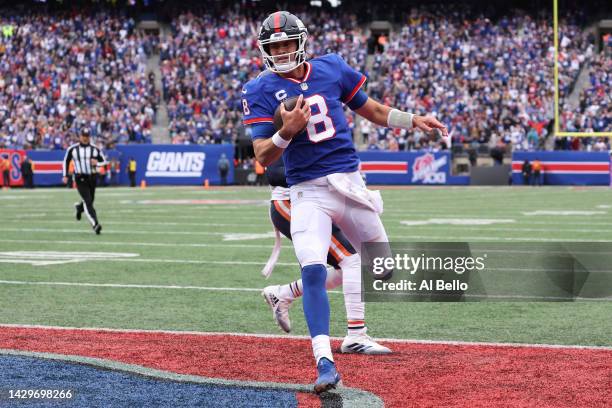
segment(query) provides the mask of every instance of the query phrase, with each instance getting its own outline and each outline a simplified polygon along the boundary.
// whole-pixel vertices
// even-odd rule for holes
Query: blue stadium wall
[[[522,173],[522,166],[525,160],[532,162],[538,159],[542,164],[542,173],[541,178],[542,184],[553,185],[610,185],[611,177],[610,170],[610,154],[606,152],[584,152],[562,151],[541,151],[537,152],[517,152],[512,155],[512,178],[513,184],[524,184]]]
[[[106,152],[107,159],[119,159],[120,165],[119,184],[129,184],[129,177],[127,171],[128,160],[132,157],[137,161],[136,181],[146,180],[148,185],[202,185],[207,178],[212,186],[220,183],[220,176],[216,166],[223,153],[230,162],[230,168],[227,178],[228,183],[232,183],[234,175],[233,162],[234,147],[228,144],[224,145],[119,145],[116,150]],[[60,150],[54,151],[12,151],[13,155],[26,153],[34,163],[34,184],[38,186],[51,186],[61,184],[62,172],[62,162],[66,151]],[[21,181],[21,174],[15,179]]]
[[[234,150],[232,145],[121,145],[115,150],[107,153],[109,158],[117,158],[121,165],[119,184],[129,184],[126,168],[130,156],[137,160],[137,181],[146,180],[148,185],[202,185],[207,178],[212,186],[220,183],[217,163],[223,152],[232,163]],[[450,174],[451,158],[449,152],[397,152],[368,151],[359,153],[361,168],[369,184],[404,185],[462,185],[469,184],[469,177],[457,177]],[[543,165],[542,183],[552,185],[610,185],[610,156],[604,152],[516,152],[512,158],[512,174],[513,184],[522,185],[523,181],[521,167],[524,160],[540,160]],[[11,185],[22,185],[21,175],[17,165],[26,153],[35,163],[35,174],[34,181],[37,186],[61,185],[61,170],[64,151],[42,151],[0,150],[0,155],[10,160],[13,167],[11,171]],[[227,183],[232,183],[234,179],[234,169],[231,165]]]

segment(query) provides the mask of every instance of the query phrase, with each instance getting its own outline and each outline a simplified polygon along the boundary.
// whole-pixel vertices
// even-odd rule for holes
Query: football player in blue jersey
[[[383,105],[368,97],[361,88],[366,80],[365,76],[353,69],[337,54],[329,54],[306,61],[307,29],[299,18],[283,10],[269,15],[260,28],[258,42],[267,70],[245,85],[242,100],[245,125],[251,125],[254,150],[257,160],[266,167],[283,156],[292,205],[291,214],[291,234],[297,258],[302,268],[303,307],[319,375],[313,388],[317,394],[333,388],[341,381],[334,363],[329,337],[329,303],[325,286],[326,276],[326,260],[331,241],[332,223],[336,224],[344,233],[354,248],[360,251],[364,242],[388,242],[387,235],[379,216],[382,212],[382,200],[379,193],[367,189],[358,171],[359,162],[343,110],[345,105],[366,119],[378,125],[406,129],[418,128],[426,132],[438,129],[444,137],[448,135],[447,128],[433,117],[416,115]],[[288,112],[281,102],[294,95],[298,97],[296,108]],[[274,113],[279,104],[283,125],[277,132],[273,125]]]
[[[361,286],[361,267],[360,256],[337,226],[332,223],[332,236],[327,258],[328,267],[325,285],[328,290],[338,287],[342,283],[347,320],[347,334],[341,345],[340,352],[345,353],[354,353],[371,355],[392,353],[390,349],[378,343],[368,336],[365,320],[365,304],[362,299]],[[286,180],[284,163],[281,159],[266,168],[266,176],[269,183],[273,188],[271,197],[270,218],[274,227],[276,236],[274,248],[268,262],[262,271],[263,275],[268,278],[272,271],[280,253],[281,244],[280,233],[291,240],[291,210],[290,191]],[[303,292],[303,281],[299,279],[288,284],[267,286],[262,293],[266,302],[272,310],[273,317],[281,329],[288,333],[291,329],[291,322],[289,316],[289,310],[293,301],[302,296]]]

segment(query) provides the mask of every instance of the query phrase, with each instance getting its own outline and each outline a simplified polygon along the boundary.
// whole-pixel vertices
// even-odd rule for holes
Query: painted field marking
[[[533,237],[499,237],[451,235],[403,235],[389,234],[389,238],[398,239],[438,240],[445,241],[451,240],[466,241],[512,241],[537,242],[612,242],[612,236],[610,240],[578,239],[551,238]],[[109,235],[175,235],[196,236],[200,235],[209,236],[224,236],[229,232],[185,231],[157,231],[127,230],[106,230],[104,234]],[[0,228],[0,231],[13,232],[38,232],[61,233],[91,234],[90,229],[62,229],[40,228]],[[257,239],[269,239],[263,237]]]
[[[221,336],[247,337],[281,339],[310,340],[310,337],[305,335],[288,335],[257,333],[217,332],[186,331],[168,330],[140,329],[111,328],[95,327],[79,327],[23,324],[0,323],[0,327],[13,328],[63,330],[100,331],[114,333],[153,333],[179,335]],[[380,338],[376,338],[377,341],[391,342],[396,343],[444,345],[455,346],[478,346],[539,348],[552,349],[574,349],[597,350],[607,350],[612,351],[612,346],[580,345],[572,345],[537,343],[488,342],[427,339]],[[329,337],[333,340],[343,340],[343,337]]]
[[[474,225],[488,226],[494,224],[485,224],[453,223],[445,224],[441,223],[431,224],[418,224],[418,220],[414,222],[410,221],[400,221],[401,226],[416,227],[422,227],[434,225],[443,225],[445,226],[452,225],[454,230],[488,231],[529,232],[553,232],[557,233],[562,232],[572,232],[595,233],[608,233],[612,237],[612,229],[596,229],[574,228],[566,228],[562,229],[552,228],[524,228],[517,225],[516,227],[508,228],[501,228],[495,225],[493,229],[474,227]]]
[[[214,248],[265,248],[270,249],[272,245],[254,244],[244,244],[198,243],[174,243],[152,242],[136,242],[130,241],[126,242],[116,241],[83,241],[61,240],[24,240],[0,239],[0,242],[13,243],[22,243],[26,244],[31,243],[60,244],[70,244],[101,246],[133,246],[166,247],[184,247],[205,248],[209,247]],[[292,249],[292,247],[284,247],[284,249]]]
[[[484,236],[444,235],[401,235],[389,234],[389,237],[394,239],[413,240],[435,240],[443,242],[449,242],[449,240],[460,242],[472,241],[475,242],[498,241],[536,242],[594,242],[599,243],[612,242],[612,236],[610,240],[590,239],[580,239],[570,238],[566,239],[562,238],[551,238],[529,237],[494,237]]]
[[[260,239],[275,238],[275,233],[271,231],[266,233],[230,233],[224,234],[223,241],[234,241],[251,240]]]
[[[17,285],[50,286],[100,287],[105,288],[136,289],[158,289],[181,290],[218,291],[237,292],[260,292],[262,288],[209,287],[170,285],[123,284],[101,283],[73,282],[26,281],[0,280],[0,285]],[[464,294],[463,296],[467,298],[478,299],[486,298],[503,300],[506,299],[519,299],[535,301],[572,301],[603,302],[608,302],[612,301],[612,297],[606,298],[597,298],[575,297],[570,299],[566,297],[548,296],[499,295],[494,294],[480,295],[476,295]],[[327,293],[342,295],[344,292],[331,290]],[[430,296],[426,294],[422,296]]]
[[[137,289],[157,289],[180,290],[218,291],[235,292],[261,292],[263,288],[217,287],[187,286],[175,285],[160,285],[138,284],[124,284],[102,283],[70,282],[16,281],[4,280],[0,280],[0,284],[9,285],[30,285],[53,286],[65,286],[88,287],[114,288]],[[328,293],[337,294],[342,294],[342,291],[328,291]]]
[[[432,225],[485,225],[516,223],[516,219],[490,219],[468,218],[431,218],[427,220],[418,221],[414,221],[406,220],[400,221],[400,224],[405,225],[411,226]]]
[[[224,227],[238,227],[242,228],[247,227],[256,227],[261,228],[266,227],[271,228],[270,221],[258,223],[215,223],[193,222],[180,223],[178,222],[168,222],[144,221],[124,221],[120,220],[114,221],[107,221],[107,217],[105,217],[104,225],[134,225],[153,226],[157,225],[162,226],[201,226]],[[63,220],[35,220],[36,224],[58,224],[65,225],[69,221]],[[16,218],[41,217],[47,214],[39,215],[34,215],[16,216]],[[23,224],[23,221],[16,219],[12,220],[7,220],[2,222],[10,223],[10,222]]]
[[[139,254],[131,253],[101,252],[73,252],[51,251],[7,251],[5,252],[0,252],[0,263],[26,263],[35,266],[44,266],[89,261],[116,260],[117,261],[128,258],[141,256]]]
[[[605,211],[599,211],[577,210],[537,210],[535,211],[529,211],[527,212],[523,211],[522,214],[526,216],[550,215],[559,216],[579,216],[600,215],[604,215],[608,213]]]
[[[274,389],[287,390],[304,393],[313,393],[312,384],[303,384],[268,382],[224,379],[184,374],[150,368],[145,366],[125,363],[113,360],[73,355],[5,349],[0,349],[0,355],[19,356],[38,358],[56,361],[61,361],[98,367],[108,370],[137,374],[149,378],[155,378],[172,381],[221,386],[226,387],[244,387],[269,390]],[[382,400],[374,394],[360,389],[342,386],[320,397],[325,407],[325,400],[335,401],[332,395],[340,395],[342,399],[342,406],[346,406],[358,408],[373,408],[384,407]]]
[[[123,200],[119,202],[122,204],[132,204],[155,205],[233,205],[269,205],[269,200],[238,199],[153,199],[149,200]]]
[[[174,231],[134,230],[105,230],[103,234],[132,235],[130,234],[149,235],[153,234],[158,235],[185,235],[189,236],[194,235],[196,236],[201,235],[224,236],[230,233],[226,232],[195,231]],[[15,232],[51,232],[56,233],[60,232],[65,233],[78,233],[91,235],[92,233],[90,229],[63,229],[41,228],[0,228],[0,231]],[[261,237],[261,239],[268,238],[267,234],[265,237]],[[270,236],[274,238],[274,235]]]

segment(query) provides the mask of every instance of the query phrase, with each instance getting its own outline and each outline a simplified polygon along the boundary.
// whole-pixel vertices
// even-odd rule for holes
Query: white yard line
[[[435,240],[446,241],[451,240],[463,242],[470,241],[476,242],[491,241],[507,241],[540,242],[612,242],[612,236],[610,240],[600,239],[584,239],[562,238],[547,238],[528,236],[530,237],[499,237],[477,236],[453,235],[403,235],[389,234],[389,237],[397,241],[398,239],[407,240],[411,240],[415,239],[422,240]],[[104,234],[109,235],[130,235],[134,234],[139,235],[148,235],[152,234],[159,235],[176,235],[197,236],[199,235],[222,236],[233,233],[231,231],[221,232],[195,231],[153,231],[131,230],[105,230]],[[0,228],[0,231],[13,232],[38,232],[90,234],[92,233],[88,228],[78,229],[29,228]],[[265,236],[260,239],[270,239]]]
[[[209,287],[191,286],[169,285],[128,284],[104,283],[74,282],[25,281],[0,280],[0,285],[65,286],[88,287],[114,288],[127,289],[154,289],[187,290],[216,291],[241,292],[260,292],[263,288],[227,287]],[[569,301],[568,297],[544,296],[499,295],[492,294],[484,295],[483,296],[467,294],[463,296],[474,298],[483,298],[498,299],[501,301],[509,299],[514,300],[519,299],[537,301]],[[596,302],[610,302],[612,298],[589,298],[577,297],[573,300]],[[337,294],[344,294],[340,291],[328,291],[328,293]]]
[[[416,228],[420,229],[429,228],[438,228],[443,227],[453,229],[479,231],[505,231],[544,232],[583,232],[587,233],[598,232],[610,234],[612,239],[612,229],[578,229],[538,228],[523,228],[518,226],[515,228],[500,227],[496,225],[484,225],[480,226],[452,224],[438,224],[416,225],[410,225],[402,224],[398,227],[405,228]]]
[[[69,330],[92,331],[98,331],[114,333],[140,333],[205,336],[223,336],[246,337],[262,338],[285,339],[310,340],[310,336],[284,335],[247,333],[225,332],[176,331],[172,330],[125,329],[94,327],[77,327],[57,326],[18,324],[6,324],[0,323],[0,327],[10,328],[39,329],[64,331]],[[473,346],[496,347],[513,347],[536,348],[565,349],[592,350],[599,350],[612,351],[612,346],[574,345],[527,343],[482,342],[447,340],[419,339],[378,338],[376,340],[385,342],[415,344],[447,345],[454,346]],[[333,340],[344,340],[340,337],[332,337]]]
[[[114,221],[107,221],[105,216],[104,225],[148,225],[152,226],[156,225],[165,226],[200,226],[223,227],[238,227],[242,228],[247,227],[256,227],[260,228],[269,226],[270,231],[272,227],[270,222],[260,223],[216,223],[194,222],[185,223],[171,222],[139,221],[124,221],[120,220]],[[68,220],[34,220],[33,223],[40,224],[42,223],[47,224],[60,224],[64,225],[68,223]],[[2,221],[6,223],[12,222],[17,223],[23,223],[23,220],[18,219]],[[131,216],[127,218],[132,218]]]
[[[452,235],[402,235],[388,234],[391,239],[395,241],[402,240],[434,240],[447,242],[451,241],[456,242],[474,242],[472,243],[491,241],[506,241],[529,242],[597,242],[599,243],[612,242],[612,235],[610,240],[589,239],[557,238],[525,237],[500,237],[478,236]]]
[[[0,242],[29,244],[34,243],[80,245],[105,246],[127,246],[172,247],[184,247],[205,248],[209,247],[214,248],[264,248],[271,249],[272,245],[254,244],[228,244],[217,243],[212,243],[208,244],[204,243],[175,243],[153,242],[136,242],[130,241],[126,242],[116,241],[83,241],[61,240],[36,240],[28,239],[22,240],[0,239]],[[289,245],[283,248],[293,250],[293,246]]]
[[[131,284],[99,283],[75,282],[55,282],[33,281],[20,281],[0,280],[0,284],[9,285],[30,285],[53,286],[66,286],[89,287],[98,287],[105,288],[150,289],[189,290],[212,291],[241,292],[261,292],[262,288],[227,287],[214,287],[192,286],[170,285]],[[338,294],[342,294],[342,291],[328,291],[328,293]]]
[[[115,234],[122,235],[129,234],[148,235],[152,234],[163,235],[203,235],[222,236],[232,233],[230,232],[220,232],[198,231],[172,231],[164,230],[166,231],[140,230],[111,230],[105,229],[103,234]],[[69,233],[92,234],[91,228],[73,229],[35,228],[0,228],[0,231],[15,232],[38,232]]]

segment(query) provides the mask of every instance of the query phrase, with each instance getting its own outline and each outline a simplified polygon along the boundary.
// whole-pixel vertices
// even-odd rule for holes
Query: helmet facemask
[[[277,73],[286,73],[291,71],[298,67],[305,62],[306,58],[305,46],[307,39],[307,34],[303,32],[299,34],[288,35],[284,32],[279,32],[277,33],[273,33],[268,39],[258,41],[260,52],[262,53],[265,65],[270,71]],[[289,41],[294,40],[298,42],[297,51],[272,56],[269,51],[270,51],[269,44],[282,41]],[[287,60],[284,62],[276,62],[279,60]]]

